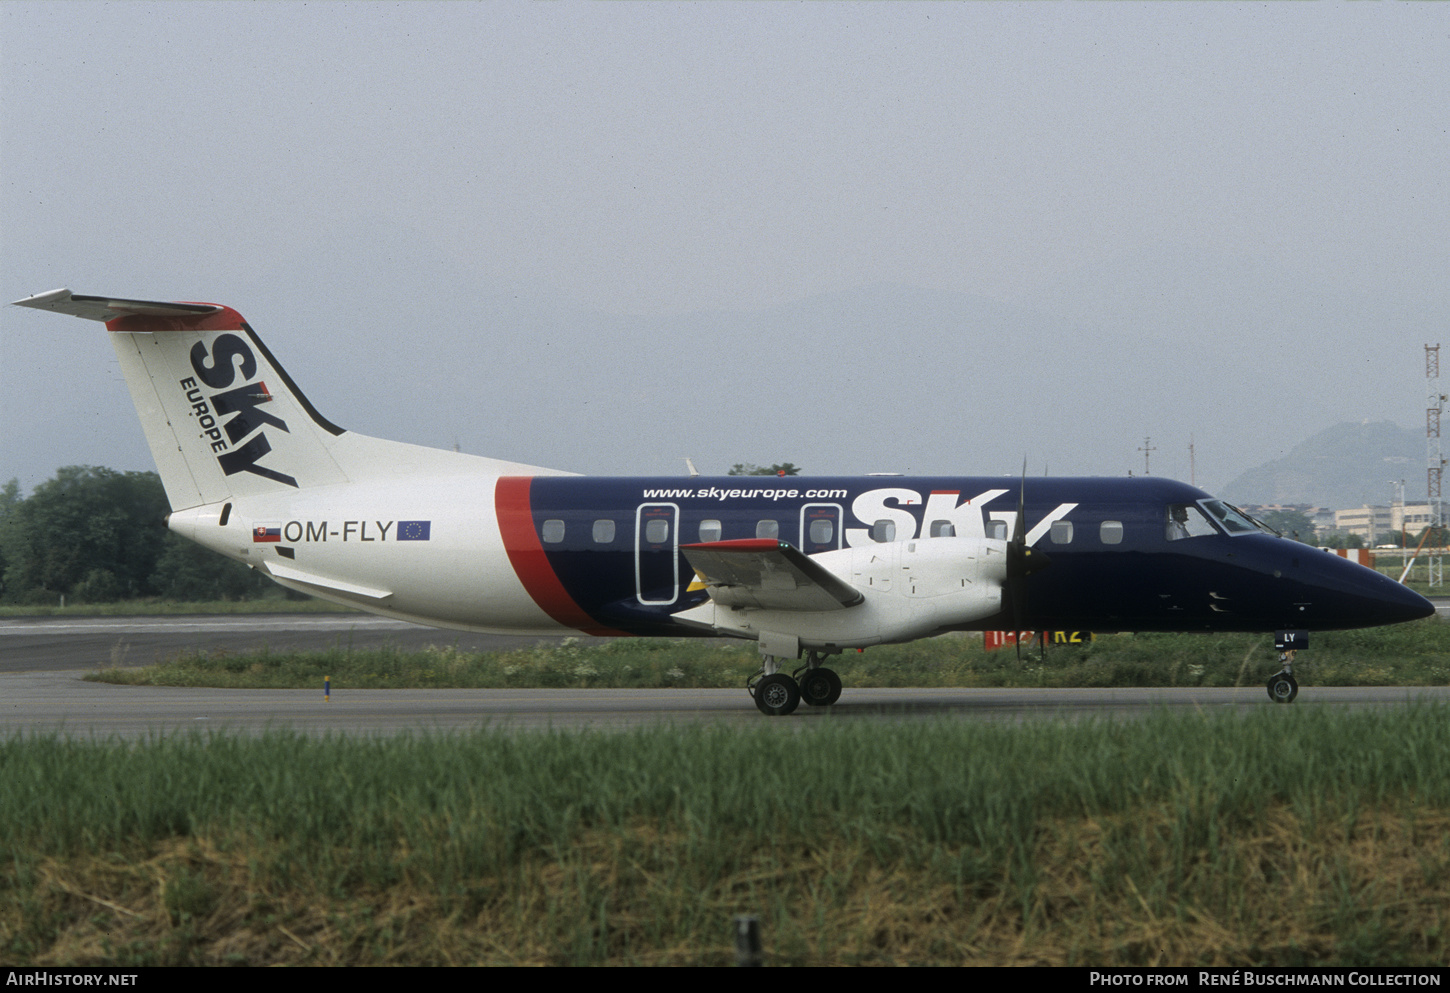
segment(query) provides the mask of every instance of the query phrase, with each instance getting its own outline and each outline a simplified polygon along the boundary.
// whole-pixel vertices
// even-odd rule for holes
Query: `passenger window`
[[[1005,521],[995,520],[987,521],[987,537],[996,540],[1007,540],[1007,525]]]
[[[613,541],[615,536],[615,522],[612,520],[602,519],[594,521],[593,528],[593,540],[597,543],[608,543]]]
[[[1100,541],[1104,544],[1120,544],[1123,539],[1123,524],[1119,521],[1103,521],[1100,526]]]
[[[895,538],[895,522],[889,519],[883,519],[875,522],[871,529],[872,540],[879,543],[893,542]]]
[[[563,541],[565,533],[565,524],[564,520],[551,519],[543,521],[542,532],[542,541],[546,543],[558,543]]]
[[[944,520],[931,521],[929,532],[929,536],[934,538],[941,537],[955,537],[955,532],[954,527],[951,522]]]
[[[779,525],[777,521],[773,520],[762,520],[757,522],[755,536],[758,539],[778,539],[779,535]]]
[[[645,528],[645,541],[650,544],[661,544],[667,542],[669,535],[669,520],[657,519],[647,520]]]
[[[700,523],[698,533],[700,542],[715,542],[721,540],[722,530],[722,526],[720,520],[705,520]]]
[[[1073,525],[1072,521],[1059,520],[1052,523],[1050,531],[1050,537],[1053,544],[1066,544],[1071,543],[1073,536]]]
[[[834,526],[832,520],[815,520],[810,523],[809,530],[809,540],[815,544],[823,544],[830,543],[834,536]]]

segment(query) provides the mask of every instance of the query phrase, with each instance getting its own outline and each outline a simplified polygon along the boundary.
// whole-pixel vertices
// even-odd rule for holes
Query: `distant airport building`
[[[1394,527],[1391,507],[1379,505],[1367,505],[1357,508],[1334,511],[1334,530],[1340,533],[1359,537],[1368,546],[1374,546],[1382,537],[1392,533],[1398,533],[1398,528]]]
[[[1398,537],[1402,532],[1415,537],[1430,523],[1430,506],[1426,504],[1404,504],[1397,502],[1390,506],[1368,505],[1353,509],[1333,511],[1333,530],[1350,535],[1357,535],[1370,547],[1383,542],[1392,536]]]
[[[1430,508],[1427,503],[1407,504],[1396,502],[1391,505],[1367,505],[1356,508],[1337,510],[1305,504],[1280,504],[1244,505],[1243,509],[1257,517],[1264,517],[1275,511],[1294,511],[1307,515],[1314,527],[1314,537],[1321,541],[1332,535],[1356,536],[1368,547],[1395,541],[1402,532],[1414,538],[1430,523]],[[1309,540],[1311,535],[1299,535],[1302,540]]]

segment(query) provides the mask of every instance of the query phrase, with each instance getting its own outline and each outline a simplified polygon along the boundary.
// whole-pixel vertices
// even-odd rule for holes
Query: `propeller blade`
[[[1019,495],[1012,536],[1009,544],[1007,562],[1007,579],[1013,607],[1014,637],[1017,659],[1021,662],[1022,617],[1026,592],[1023,580],[1026,574],[1026,549],[1024,525],[1025,509],[1025,482],[1027,462],[1024,455],[1023,469],[1019,489]]]
[[[1026,540],[1025,515],[1025,484],[1027,464],[1025,457],[1023,467],[1013,533],[1008,545],[1006,579],[1007,592],[1011,600],[1017,655],[1021,660],[1021,636],[1027,605],[1027,577],[1050,565],[1051,561],[1046,554],[1028,546]]]

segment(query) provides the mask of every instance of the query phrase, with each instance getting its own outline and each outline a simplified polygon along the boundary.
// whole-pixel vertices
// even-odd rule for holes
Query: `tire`
[[[1267,684],[1267,690],[1269,697],[1273,702],[1283,704],[1292,703],[1297,696],[1298,686],[1293,676],[1287,673],[1280,672],[1271,677]]]
[[[754,698],[757,708],[767,716],[786,716],[796,711],[801,698],[799,689],[794,679],[782,672],[761,678],[754,686]]]
[[[800,693],[802,701],[811,706],[829,706],[838,700],[842,691],[842,685],[839,677],[833,670],[826,668],[817,668],[808,671],[800,681]]]

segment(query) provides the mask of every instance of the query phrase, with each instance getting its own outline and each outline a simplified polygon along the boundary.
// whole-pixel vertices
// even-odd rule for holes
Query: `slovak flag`
[[[282,533],[282,527],[280,523],[265,523],[254,526],[252,530],[252,539],[254,543],[281,542]]]

